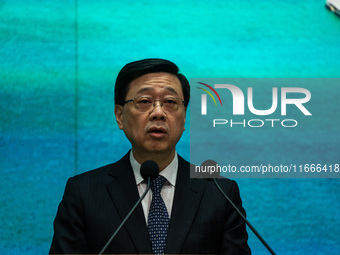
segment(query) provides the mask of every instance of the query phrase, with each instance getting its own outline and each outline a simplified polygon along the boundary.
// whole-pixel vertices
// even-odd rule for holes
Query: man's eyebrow
[[[165,87],[165,89],[175,94],[176,95],[178,95],[178,93],[174,88],[170,87]]]
[[[151,87],[144,87],[146,88],[142,88],[136,92],[138,93],[136,94],[140,94],[154,89]],[[167,90],[172,93],[176,95],[178,95],[178,93],[174,88],[170,87],[166,87],[163,89]]]

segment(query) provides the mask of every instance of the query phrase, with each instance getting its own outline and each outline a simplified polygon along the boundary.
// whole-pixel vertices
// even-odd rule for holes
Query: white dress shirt
[[[164,169],[160,173],[160,175],[164,176],[167,180],[164,185],[161,191],[161,196],[165,203],[170,219],[171,217],[171,213],[174,196],[175,190],[175,186],[178,168],[178,157],[176,152],[175,156],[171,163]],[[145,192],[147,185],[140,174],[140,165],[133,156],[132,150],[130,153],[130,160],[131,164],[134,174],[138,191],[140,196]],[[148,192],[144,198],[141,202],[146,222],[148,224],[148,217],[149,209],[151,204],[152,196],[151,187]]]

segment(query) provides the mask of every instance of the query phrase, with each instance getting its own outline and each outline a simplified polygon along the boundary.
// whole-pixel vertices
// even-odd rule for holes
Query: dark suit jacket
[[[54,223],[54,236],[49,254],[98,254],[127,214],[139,198],[135,180],[129,158],[129,153],[117,162],[71,178],[67,182],[64,195],[59,207]],[[179,156],[178,173],[165,253],[170,254],[250,254],[250,250],[247,244],[247,235],[245,223],[221,194],[213,182],[205,179],[190,179],[190,164]],[[141,205],[139,205],[107,249],[105,253],[120,254],[153,254],[144,215]],[[226,179],[219,179],[218,181],[226,193],[243,213],[244,211],[236,182]]]

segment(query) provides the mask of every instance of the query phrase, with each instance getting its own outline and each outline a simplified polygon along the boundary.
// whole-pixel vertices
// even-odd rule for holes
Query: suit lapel
[[[189,231],[193,221],[204,191],[204,187],[201,183],[194,179],[190,179],[190,164],[180,157],[179,158],[179,162],[178,169],[173,206],[168,234],[167,244],[165,253],[172,254],[176,254],[180,253],[181,248]]]
[[[129,159],[129,152],[119,161],[114,165],[111,174],[114,180],[109,184],[107,185],[108,191],[114,204],[123,220],[132,208],[139,198],[139,196],[132,168]],[[151,243],[149,239],[149,235],[146,226],[144,214],[141,205],[139,205],[126,222],[125,227],[129,234],[138,252],[144,254],[151,254],[152,252]]]

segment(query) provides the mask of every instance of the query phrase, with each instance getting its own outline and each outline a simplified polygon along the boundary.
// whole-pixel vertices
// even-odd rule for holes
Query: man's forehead
[[[146,86],[148,87],[143,87],[138,90],[137,93],[138,94],[146,93],[150,92],[154,92],[160,89],[164,90],[171,93],[178,95],[178,92],[172,87],[165,86],[160,87],[156,86]]]
[[[165,91],[168,92],[178,95],[179,94],[181,94],[182,90],[181,84],[177,76],[169,73],[150,73],[139,77],[131,82],[129,88],[129,92],[132,92],[140,94],[141,93]]]

